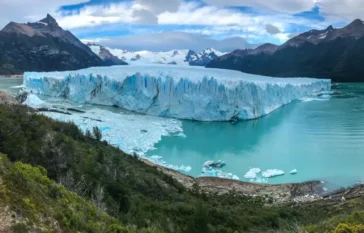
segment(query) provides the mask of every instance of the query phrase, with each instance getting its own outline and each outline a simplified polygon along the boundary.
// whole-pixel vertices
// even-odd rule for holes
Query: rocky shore
[[[238,194],[250,196],[258,196],[266,198],[267,202],[276,204],[294,202],[309,202],[322,199],[322,196],[325,192],[321,181],[313,181],[301,183],[283,184],[274,185],[253,183],[214,177],[200,177],[196,178],[180,173],[180,172],[157,165],[143,158],[142,161],[151,166],[157,167],[162,172],[171,176],[187,188],[191,189],[197,185],[201,191],[208,193],[213,193],[222,194],[230,192],[234,192]]]
[[[18,103],[15,98],[15,97],[10,94],[6,92],[0,91],[0,104],[16,104]]]

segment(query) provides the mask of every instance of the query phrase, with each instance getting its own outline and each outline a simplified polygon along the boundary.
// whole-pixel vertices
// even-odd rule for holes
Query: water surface
[[[224,160],[227,165],[221,170],[237,175],[241,180],[245,180],[244,175],[251,168],[259,168],[263,170],[272,169],[279,169],[285,171],[287,175],[269,179],[268,183],[278,183],[299,182],[311,180],[323,180],[331,187],[345,186],[364,181],[364,84],[342,84],[334,86],[334,92],[330,99],[318,99],[313,101],[292,103],[279,109],[265,117],[255,120],[236,123],[208,123],[188,121],[183,121],[183,127],[186,138],[176,137],[165,137],[154,147],[158,149],[148,152],[149,155],[161,155],[167,163],[188,165],[193,168],[188,174],[195,176],[201,175],[202,166],[206,160]],[[295,168],[299,173],[293,176],[288,173]]]
[[[10,93],[14,93],[14,94],[18,92],[19,90],[18,86],[22,85],[23,81],[23,79],[21,78],[8,78],[1,76],[0,77],[0,90],[9,92]]]

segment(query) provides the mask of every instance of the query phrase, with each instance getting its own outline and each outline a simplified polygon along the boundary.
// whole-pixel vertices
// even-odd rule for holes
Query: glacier
[[[54,97],[60,97],[81,104],[94,104],[118,107],[139,113],[155,116],[204,121],[225,121],[254,119],[270,113],[276,109],[295,100],[316,95],[321,91],[331,91],[331,81],[327,79],[297,78],[274,78],[248,74],[236,71],[215,69],[207,69],[200,67],[191,67],[160,65],[133,65],[129,66],[97,67],[75,71],[57,72],[24,72],[24,86],[33,93]]]

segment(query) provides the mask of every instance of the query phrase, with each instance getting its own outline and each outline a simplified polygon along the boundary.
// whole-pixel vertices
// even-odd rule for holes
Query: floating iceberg
[[[298,173],[297,169],[295,169],[291,171],[291,172],[289,173],[293,175]]]
[[[261,169],[257,168],[251,168],[244,176],[244,178],[249,179],[256,179],[258,174],[261,173]]]
[[[80,104],[86,103],[120,107],[132,111],[148,115],[205,121],[222,121],[254,119],[263,116],[284,105],[301,98],[312,96],[321,91],[329,91],[331,87],[331,81],[305,78],[272,78],[248,74],[236,71],[213,69],[207,69],[199,67],[187,67],[152,65],[146,66],[122,66],[90,68],[76,71],[41,73],[27,71],[24,75],[24,85],[34,93],[55,97],[61,97]]]
[[[223,168],[226,164],[226,163],[220,160],[216,161],[214,161],[208,160],[210,161],[206,161],[203,166],[207,168]]]
[[[278,176],[281,176],[285,174],[285,172],[281,170],[275,169],[271,169],[269,170],[268,170],[264,172],[262,172],[262,176],[266,178],[270,178]]]
[[[244,179],[245,178],[252,182],[261,183],[267,183],[269,178],[271,178],[284,175],[285,173],[284,171],[276,169],[269,169],[263,172],[262,171],[260,168],[252,168],[244,175]]]
[[[235,180],[240,180],[240,178],[232,173],[228,173],[218,169],[209,168],[205,167],[202,168],[201,177],[216,177]]]

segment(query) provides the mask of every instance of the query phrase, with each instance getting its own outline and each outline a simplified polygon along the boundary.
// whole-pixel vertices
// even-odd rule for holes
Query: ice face
[[[331,87],[331,81],[305,78],[273,78],[247,74],[236,71],[213,69],[208,69],[197,67],[187,67],[152,65],[145,65],[141,66],[121,66],[92,68],[76,71],[43,73],[29,72],[24,73],[24,85],[34,93],[55,97],[61,97],[77,103],[86,103],[120,107],[129,110],[144,114],[157,116],[204,121],[221,121],[254,119],[267,114],[284,105],[301,98],[312,96],[321,91],[328,91]]]

